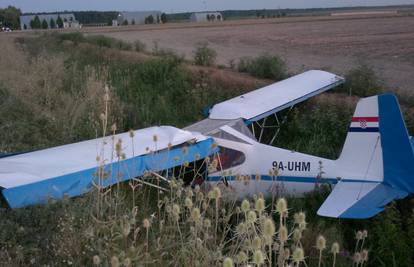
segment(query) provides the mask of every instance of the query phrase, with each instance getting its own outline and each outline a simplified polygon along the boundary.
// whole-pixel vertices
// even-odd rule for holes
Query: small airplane
[[[175,167],[212,159],[200,177],[192,178],[192,184],[203,183],[210,185],[223,184],[239,198],[261,193],[268,195],[276,193],[299,197],[313,190],[317,184],[329,184],[333,186],[333,190],[317,212],[321,216],[358,219],[369,218],[381,212],[389,202],[406,197],[414,192],[414,139],[409,136],[396,98],[392,93],[359,99],[341,155],[336,161],[271,146],[262,142],[265,130],[270,129],[276,130],[269,143],[273,143],[284,121],[278,117],[282,110],[290,110],[297,104],[342,84],[345,79],[326,71],[311,70],[265,87],[214,105],[210,110],[208,118],[180,130],[170,126],[154,127],[67,145],[0,158],[0,185],[3,197],[11,208],[17,208],[44,203],[51,199],[60,199],[65,196],[74,197],[89,192],[93,187],[99,162],[104,162],[104,167],[109,173],[99,186],[105,187],[124,181],[143,176],[146,172],[167,173]],[[114,145],[122,144],[122,157],[114,155]],[[277,125],[267,125],[271,117]]]

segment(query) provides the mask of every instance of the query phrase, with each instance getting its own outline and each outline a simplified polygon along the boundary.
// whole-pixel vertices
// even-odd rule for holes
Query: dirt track
[[[245,56],[254,56],[264,53],[275,53],[285,58],[291,71],[296,72],[312,68],[325,69],[341,74],[356,65],[359,60],[372,65],[388,86],[414,91],[414,16],[376,16],[374,17],[350,17],[342,18],[324,17],[275,19],[265,20],[231,21],[220,24],[171,24],[151,26],[140,26],[120,28],[84,29],[85,32],[104,34],[113,37],[132,42],[136,40],[142,40],[151,49],[156,41],[160,47],[171,49],[190,58],[196,43],[206,41],[218,52],[218,64],[228,65],[231,60],[236,60]]]

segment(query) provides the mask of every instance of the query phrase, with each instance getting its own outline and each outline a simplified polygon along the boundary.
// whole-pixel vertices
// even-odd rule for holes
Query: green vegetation
[[[237,67],[240,72],[245,72],[249,73],[254,76],[260,78],[276,80],[276,81],[281,80],[287,77],[287,69],[286,64],[283,59],[276,55],[269,55],[265,54],[256,58],[244,58],[240,59]]]
[[[355,95],[361,97],[365,97],[373,95],[379,94],[383,91],[383,87],[384,87],[372,68],[365,64],[361,64],[356,67],[352,69],[345,75],[346,83],[342,86],[342,90],[346,93],[350,95]]]
[[[198,43],[195,50],[193,53],[194,53],[194,62],[196,65],[205,66],[214,66],[217,55],[216,51],[212,49],[208,46],[208,43]]]
[[[12,6],[8,6],[8,7],[4,9],[0,8],[0,27],[7,27],[13,29],[13,30],[20,29],[20,17],[22,13],[20,9],[17,8]]]
[[[250,263],[267,265],[271,258],[274,263],[293,263],[297,266],[318,266],[334,266],[351,266],[355,254],[359,260],[354,266],[413,266],[414,216],[411,199],[395,202],[380,215],[370,220],[337,220],[318,217],[315,212],[329,193],[329,188],[318,187],[303,199],[287,199],[287,203],[273,198],[264,200],[259,195],[251,201],[235,202],[225,199],[231,194],[224,188],[213,188],[205,191],[183,187],[181,177],[188,166],[182,166],[182,170],[170,184],[147,173],[144,180],[154,184],[160,183],[167,191],[161,192],[136,180],[106,189],[97,187],[88,196],[17,210],[0,210],[0,265],[5,266],[128,266],[145,265],[214,266]],[[1,42],[0,46],[4,54],[0,59],[0,123],[2,130],[0,149],[3,153],[36,149],[95,137],[103,132],[101,114],[108,106],[110,113],[104,125],[116,125],[117,131],[127,131],[152,125],[169,124],[181,127],[201,119],[203,108],[217,102],[244,92],[243,83],[226,76],[226,85],[214,81],[210,76],[213,69],[193,71],[183,61],[160,50],[144,59],[128,45],[117,40],[100,36],[87,36],[77,33],[54,34],[19,38],[17,43]],[[356,100],[343,94],[326,94],[299,106],[286,115],[289,119],[279,134],[277,144],[288,148],[335,158],[341,149]],[[404,104],[403,108],[409,113],[413,111],[412,105]],[[214,159],[201,162],[214,166]],[[102,173],[97,179],[104,179],[106,173]],[[99,167],[106,159],[99,159]],[[368,262],[362,261],[368,256]]]

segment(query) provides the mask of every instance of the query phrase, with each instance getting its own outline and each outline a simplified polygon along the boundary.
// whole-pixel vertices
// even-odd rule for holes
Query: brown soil
[[[296,72],[311,69],[324,69],[332,71],[338,74],[343,74],[360,62],[364,62],[374,67],[377,73],[390,88],[397,88],[414,91],[414,16],[384,15],[383,16],[353,17],[309,17],[278,19],[229,21],[223,23],[205,24],[183,23],[160,25],[147,25],[113,28],[87,28],[82,31],[92,34],[103,34],[131,42],[139,40],[147,44],[148,49],[152,49],[155,42],[162,48],[172,49],[190,59],[195,45],[200,42],[207,41],[218,53],[217,64],[228,65],[230,61],[247,56],[255,56],[265,53],[277,54],[285,58],[291,71]]]

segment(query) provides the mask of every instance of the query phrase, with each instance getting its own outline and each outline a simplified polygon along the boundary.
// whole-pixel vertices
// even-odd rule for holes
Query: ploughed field
[[[160,25],[145,25],[114,28],[86,28],[82,30],[91,34],[101,34],[131,42],[138,40],[145,43],[150,51],[156,42],[159,48],[170,49],[191,59],[196,44],[200,42],[208,42],[218,53],[217,64],[229,65],[233,59],[236,64],[238,59],[247,56],[252,57],[266,53],[278,54],[287,61],[290,71],[297,72],[313,68],[329,70],[341,74],[361,62],[371,65],[389,87],[407,90],[414,90],[414,16],[386,15],[374,16],[305,17],[276,19],[227,21],[222,23],[180,23]]]

